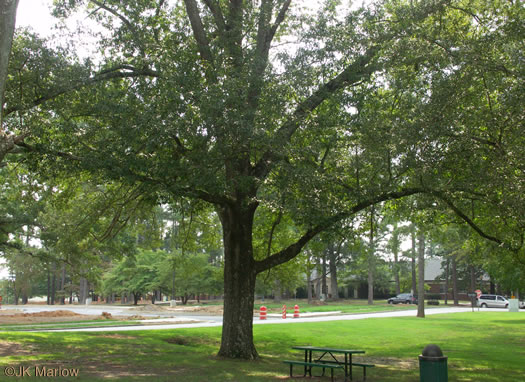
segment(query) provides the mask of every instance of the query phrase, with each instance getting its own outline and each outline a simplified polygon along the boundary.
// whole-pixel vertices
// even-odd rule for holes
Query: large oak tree
[[[490,148],[497,144],[485,136],[481,111],[474,123],[461,112],[466,107],[488,107],[470,88],[483,86],[482,77],[455,70],[458,65],[467,70],[477,66],[480,60],[464,47],[463,35],[482,46],[483,35],[474,33],[482,22],[476,19],[471,6],[460,1],[398,2],[342,15],[336,3],[329,0],[315,16],[302,13],[288,0],[214,0],[154,1],[58,1],[57,14],[65,16],[75,8],[86,4],[89,14],[109,29],[99,36],[101,55],[75,72],[82,80],[70,80],[70,85],[31,104],[12,104],[11,114],[32,111],[32,136],[25,146],[48,175],[74,171],[85,172],[99,178],[137,186],[155,196],[196,198],[213,205],[221,220],[225,258],[224,319],[220,355],[250,359],[257,357],[252,334],[254,291],[257,275],[294,258],[312,238],[338,221],[383,201],[426,192],[443,202],[477,228],[476,221],[462,213],[463,198],[490,196],[486,188],[475,183],[488,154],[495,157],[509,176],[511,167]],[[261,211],[287,216],[297,230],[286,245],[264,255],[256,255],[254,248],[254,226]],[[506,93],[501,85],[507,78],[514,85],[519,75],[501,70],[494,77],[493,92]],[[516,112],[510,115],[513,125],[510,136],[515,139]],[[515,98],[520,89],[512,87],[508,94]],[[451,27],[458,22],[463,29],[457,33]],[[452,163],[464,165],[459,173]],[[488,25],[486,31],[499,30]]]

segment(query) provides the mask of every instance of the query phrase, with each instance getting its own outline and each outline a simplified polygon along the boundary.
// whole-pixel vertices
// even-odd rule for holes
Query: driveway
[[[147,325],[147,320],[143,321],[146,325],[138,326],[107,327],[101,328],[88,328],[70,329],[52,330],[55,331],[83,331],[90,332],[103,331],[107,332],[122,331],[153,330],[187,328],[212,327],[222,326],[222,316],[212,316],[178,315],[172,319],[177,320],[178,324],[173,324]],[[254,325],[275,324],[289,324],[311,322],[322,322],[348,320],[355,320],[375,318],[396,317],[415,317],[418,311],[412,310],[408,311],[382,312],[377,313],[355,314],[337,314],[325,316],[296,318],[289,318],[285,319],[274,317],[265,320],[261,320],[256,317],[254,320]],[[449,308],[430,308],[425,310],[426,315],[472,312],[472,308],[457,307]],[[479,311],[486,312],[492,311],[497,312],[505,312],[505,310],[499,309],[482,309]],[[195,323],[179,323],[185,319],[183,318],[202,321]],[[521,313],[525,313],[522,309]],[[161,321],[166,321],[162,318]]]

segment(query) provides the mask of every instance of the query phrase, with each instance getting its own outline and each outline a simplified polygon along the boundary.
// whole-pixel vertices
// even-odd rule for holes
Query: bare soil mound
[[[130,310],[145,311],[167,311],[168,308],[163,306],[150,304],[148,305],[141,305],[130,309]]]
[[[211,305],[207,306],[207,305],[200,306],[178,305],[178,306],[171,308],[172,307],[166,308],[168,311],[177,312],[189,312],[204,313],[214,315],[223,315],[223,305]]]
[[[7,315],[5,310],[0,316],[0,324],[30,324],[47,323],[71,321],[83,321],[101,319],[104,316],[86,315],[79,314],[68,310],[57,310],[55,311],[47,311],[31,313],[22,313],[18,311],[10,312]]]
[[[68,310],[57,310],[55,311],[47,311],[31,313],[26,313],[18,314],[16,315],[20,315],[24,317],[69,317],[80,316],[82,315]]]

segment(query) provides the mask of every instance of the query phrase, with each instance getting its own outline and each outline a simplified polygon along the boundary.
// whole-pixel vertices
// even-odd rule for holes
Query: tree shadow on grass
[[[520,326],[525,325],[525,319],[521,320],[494,320],[493,322],[498,324],[502,324]]]

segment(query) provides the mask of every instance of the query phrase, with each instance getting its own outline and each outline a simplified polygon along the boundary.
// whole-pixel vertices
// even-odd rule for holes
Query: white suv
[[[485,308],[489,307],[492,308],[507,308],[509,304],[509,302],[505,297],[498,295],[487,294],[483,294],[479,297],[478,302],[478,306]]]

